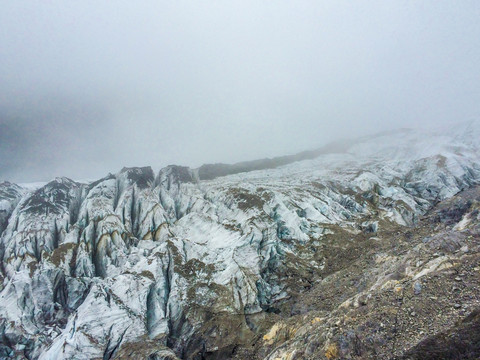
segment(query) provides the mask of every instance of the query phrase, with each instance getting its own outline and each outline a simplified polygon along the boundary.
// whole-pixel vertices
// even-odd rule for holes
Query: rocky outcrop
[[[404,355],[403,359],[408,360],[458,359],[456,360],[465,359],[477,359],[480,355],[480,310],[475,308],[469,315],[462,319],[453,327],[423,340]]]
[[[308,290],[284,302],[280,307],[280,315],[252,344],[254,349],[245,347],[235,359],[372,359],[474,359],[480,356],[476,332],[478,325],[478,308],[480,297],[478,273],[480,256],[480,237],[477,229],[480,222],[477,211],[480,200],[480,187],[476,186],[436,205],[413,226],[407,229],[393,225],[372,237],[362,235],[342,237],[333,234],[325,238],[327,265]],[[447,221],[438,221],[438,215],[451,207],[466,202],[471,202],[463,218],[454,224]],[[456,247],[444,246],[451,243],[453,235]],[[432,244],[431,238],[443,240]],[[459,224],[465,224],[460,230]]]

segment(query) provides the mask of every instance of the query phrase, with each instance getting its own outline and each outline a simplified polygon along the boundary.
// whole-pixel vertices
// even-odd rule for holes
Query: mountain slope
[[[342,320],[351,307],[360,319],[371,297],[389,295],[395,303],[398,284],[410,284],[432,272],[443,269],[457,257],[428,250],[429,242],[451,249],[474,255],[478,238],[478,203],[465,201],[452,211],[449,202],[459,192],[477,199],[474,190],[480,179],[479,124],[470,124],[448,132],[426,133],[408,130],[358,139],[338,152],[318,153],[317,157],[267,169],[220,176],[213,171],[208,177],[199,176],[201,171],[178,166],[165,167],[155,176],[151,168],[128,168],[87,185],[61,177],[33,191],[6,182],[0,185],[0,250],[2,282],[0,297],[0,357],[40,359],[107,359],[135,357],[156,359],[297,358],[362,357],[379,350],[396,357],[415,344],[398,337],[372,339],[376,346],[366,347],[358,332],[351,332]],[[383,323],[383,327],[399,331],[398,315],[394,324]],[[433,336],[441,327],[434,325],[423,332]],[[321,330],[322,338],[310,338],[304,334]],[[342,339],[332,326],[343,328],[346,333]],[[369,311],[374,319],[381,302]],[[444,245],[435,237],[453,239]],[[419,246],[418,254],[404,255]],[[451,323],[455,317],[452,313],[444,320]],[[314,344],[306,354],[305,344]],[[432,220],[432,213],[437,214],[440,221]],[[418,259],[418,265],[412,267],[412,259]],[[469,310],[476,300],[466,304]],[[448,206],[443,214],[440,206]]]

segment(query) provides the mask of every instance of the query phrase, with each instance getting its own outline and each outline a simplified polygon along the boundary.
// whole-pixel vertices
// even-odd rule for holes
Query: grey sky
[[[61,175],[77,178],[97,178],[126,166],[152,165],[155,169],[173,163],[195,167],[207,162],[231,162],[287,154],[318,147],[335,138],[357,136],[388,129],[479,119],[480,112],[480,1],[260,1],[42,1],[0,0],[0,180],[29,181],[45,180]]]

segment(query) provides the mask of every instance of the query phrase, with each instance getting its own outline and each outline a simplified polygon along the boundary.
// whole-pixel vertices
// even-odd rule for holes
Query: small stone
[[[367,296],[364,295],[359,297],[358,302],[360,306],[363,306],[367,305],[368,301],[368,300]]]
[[[461,308],[461,305],[457,303],[455,303],[454,306],[455,309],[457,309]]]
[[[461,281],[463,280],[459,277],[455,277],[455,281]]]
[[[412,316],[416,316],[416,313],[414,311],[409,314]]]
[[[422,290],[422,286],[421,282],[417,281],[416,281],[413,286],[414,293],[415,295],[419,295],[420,294]]]
[[[465,252],[463,253],[467,253],[469,252],[469,248],[468,245],[465,245],[461,247],[460,251]]]
[[[394,292],[397,297],[402,297],[403,293],[403,287],[399,285],[398,285],[394,287]]]

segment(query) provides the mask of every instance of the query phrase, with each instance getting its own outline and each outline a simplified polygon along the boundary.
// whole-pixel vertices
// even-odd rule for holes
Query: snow
[[[19,183],[18,185],[23,188],[29,191],[33,191],[38,189],[42,187],[48,183],[46,182],[33,182],[29,183]]]

